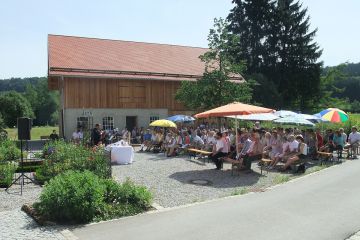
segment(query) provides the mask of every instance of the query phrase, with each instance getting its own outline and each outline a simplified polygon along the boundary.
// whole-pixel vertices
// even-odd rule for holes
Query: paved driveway
[[[210,240],[245,239],[285,239],[298,240],[344,239],[360,229],[360,160],[354,160],[296,180],[279,186],[271,190],[261,193],[257,193],[217,200],[192,206],[157,212],[104,223],[89,225],[73,229],[73,233],[81,239],[145,239],[149,240],[204,239]]]

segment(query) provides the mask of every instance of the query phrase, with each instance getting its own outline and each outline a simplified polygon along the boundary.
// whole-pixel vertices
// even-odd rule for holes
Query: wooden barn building
[[[96,123],[100,123],[104,129],[120,128],[147,127],[151,121],[163,118],[176,114],[193,114],[180,103],[175,100],[175,94],[180,85],[181,81],[193,81],[201,77],[204,71],[204,64],[198,57],[209,50],[205,48],[115,40],[55,35],[48,35],[48,78],[49,90],[60,90],[60,134],[67,138],[71,137],[72,132],[79,126],[89,130]]]

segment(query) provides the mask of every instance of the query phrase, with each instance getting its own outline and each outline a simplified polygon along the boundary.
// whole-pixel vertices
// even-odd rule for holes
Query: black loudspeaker
[[[17,118],[18,136],[18,140],[30,140],[31,138],[31,134],[30,134],[32,122],[30,118],[21,117],[23,118]]]

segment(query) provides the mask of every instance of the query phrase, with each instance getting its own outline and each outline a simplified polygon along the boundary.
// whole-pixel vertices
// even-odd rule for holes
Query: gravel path
[[[26,184],[23,188],[23,193],[24,194],[20,195],[20,186],[18,185],[14,185],[9,188],[7,192],[6,192],[4,188],[0,188],[0,212],[15,209],[20,209],[24,203],[31,203],[35,202],[38,198],[40,194],[42,189],[40,186],[33,184]]]
[[[128,177],[136,183],[147,186],[154,194],[154,202],[163,207],[172,207],[231,195],[238,194],[245,188],[248,191],[259,191],[274,184],[274,177],[280,174],[276,172],[270,172],[261,176],[259,167],[254,162],[252,168],[254,172],[249,174],[236,172],[233,177],[231,174],[230,164],[224,164],[224,170],[218,171],[213,169],[216,167],[211,163],[203,163],[203,160],[190,160],[186,157],[166,158],[164,154],[142,153],[135,153],[135,161],[129,165],[118,165],[113,167],[113,175],[119,182],[123,182]],[[191,180],[199,180],[197,179],[209,181],[209,185],[195,185],[190,183]]]
[[[36,222],[25,213],[18,209],[7,211],[0,211],[0,239],[13,240],[17,239],[20,240],[43,240],[47,239],[51,240],[60,240],[67,239],[59,232],[62,230],[55,227],[39,227]]]

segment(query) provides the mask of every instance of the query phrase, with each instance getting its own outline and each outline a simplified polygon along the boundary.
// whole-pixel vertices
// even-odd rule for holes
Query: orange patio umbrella
[[[235,116],[242,115],[246,115],[258,113],[271,113],[275,111],[275,110],[267,108],[251,105],[238,102],[235,102],[216,108],[194,115],[195,118],[201,118],[218,117]]]
[[[263,113],[271,113],[275,111],[275,110],[267,108],[251,105],[238,102],[234,102],[223,106],[194,115],[195,118],[201,118],[218,117],[235,116],[244,115]],[[236,149],[237,153],[239,152],[238,147],[238,131],[236,130]],[[235,121],[236,125],[236,129],[237,129],[238,125],[237,121]]]

